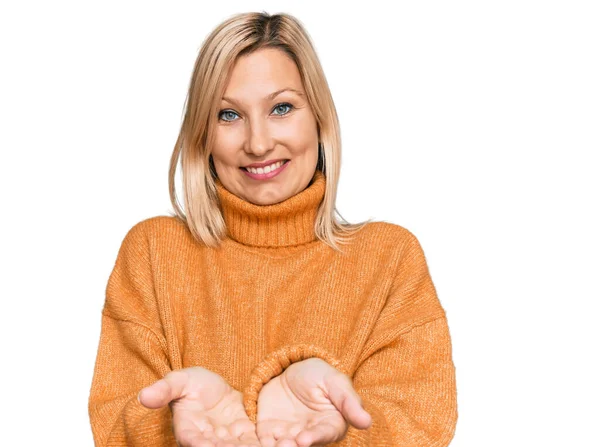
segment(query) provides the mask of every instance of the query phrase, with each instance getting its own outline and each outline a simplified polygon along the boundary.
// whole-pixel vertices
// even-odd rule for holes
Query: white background
[[[169,212],[167,167],[179,128],[191,70],[205,35],[231,14],[247,11],[290,12],[303,22],[313,39],[333,93],[342,126],[343,161],[337,209],[351,222],[371,218],[403,225],[417,236],[425,251],[436,288],[449,318],[458,383],[459,421],[452,447],[598,446],[600,412],[598,303],[600,299],[599,175],[600,123],[600,16],[597,1],[428,1],[392,3],[372,1],[359,3],[256,1],[202,2],[3,2],[0,8],[0,175],[2,202],[0,261],[3,424],[2,445],[93,445],[86,407],[100,331],[100,316],[106,284],[124,234],[139,220]]]

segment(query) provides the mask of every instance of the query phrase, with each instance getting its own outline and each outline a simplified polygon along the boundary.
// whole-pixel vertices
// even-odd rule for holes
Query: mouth
[[[262,167],[257,168],[251,167],[239,167],[243,170],[255,174],[267,174],[278,169],[285,164],[289,163],[289,159],[281,160],[270,165]]]

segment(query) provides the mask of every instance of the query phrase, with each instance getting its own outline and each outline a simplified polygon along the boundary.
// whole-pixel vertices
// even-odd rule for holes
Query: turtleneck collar
[[[301,192],[281,202],[271,205],[259,205],[251,203],[235,195],[226,189],[218,178],[215,181],[223,215],[228,232],[230,238],[245,245],[267,247],[280,247],[297,245],[307,243],[317,239],[314,228],[318,208],[324,197],[326,182],[326,178],[320,170],[316,170],[310,184]]]

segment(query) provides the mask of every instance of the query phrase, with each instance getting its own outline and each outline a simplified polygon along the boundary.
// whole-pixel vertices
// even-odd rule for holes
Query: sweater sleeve
[[[167,353],[167,346],[160,322],[154,291],[148,241],[141,224],[137,224],[127,234],[121,245],[114,268],[109,278],[101,321],[101,332],[89,398],[88,409],[95,446],[159,446],[176,445],[171,426],[171,411],[169,406],[154,410],[142,406],[136,398],[140,390],[165,376],[171,369]]]
[[[255,420],[257,398],[262,386],[285,369],[291,362],[313,357],[321,358],[352,378],[354,387],[361,398],[365,409],[371,414],[373,422],[368,430],[360,430],[350,426],[346,438],[330,446],[351,447],[447,447],[454,435],[457,418],[455,371],[452,359],[451,342],[445,313],[437,297],[420,244],[411,233],[402,255],[389,296],[364,347],[354,372],[348,374],[335,356],[316,346],[286,347],[271,355],[256,367],[245,391],[245,403],[249,416]]]
[[[442,317],[413,328],[373,354],[362,363],[354,375],[353,380],[354,388],[363,400],[363,406],[373,417],[373,424],[369,430],[360,431],[350,427],[347,439],[341,442],[340,446],[350,446],[445,447],[449,445],[454,435],[457,416],[454,366],[451,357],[451,349],[446,318]]]

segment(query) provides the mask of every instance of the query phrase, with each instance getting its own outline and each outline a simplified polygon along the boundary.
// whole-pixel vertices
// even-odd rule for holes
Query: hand
[[[371,426],[371,416],[362,407],[362,400],[354,389],[350,378],[321,359],[311,358],[291,365],[281,374],[263,386],[258,396],[257,409],[257,433],[262,447],[300,447],[324,445],[342,440],[346,435],[349,423],[359,429],[365,429]]]
[[[169,372],[164,378],[141,390],[137,398],[144,407],[155,409],[170,405],[173,415],[173,430],[178,445],[182,447],[260,446],[255,430],[255,425],[251,422],[246,414],[242,399],[242,393],[232,388],[220,375],[201,367],[192,367]]]

